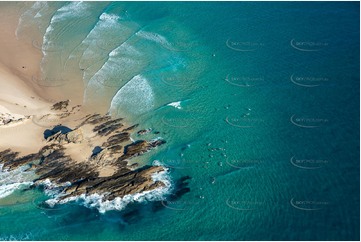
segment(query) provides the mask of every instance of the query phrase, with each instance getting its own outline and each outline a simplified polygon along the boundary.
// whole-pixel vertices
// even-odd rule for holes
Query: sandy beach
[[[107,200],[112,200],[128,195],[138,194],[156,189],[163,189],[165,184],[152,178],[155,173],[164,172],[164,168],[160,166],[150,166],[140,167],[136,164],[128,162],[132,157],[138,156],[160,145],[165,144],[165,140],[140,140],[134,141],[130,138],[130,134],[138,125],[129,126],[120,118],[115,118],[108,115],[109,104],[106,97],[87,107],[83,105],[84,85],[82,78],[82,72],[75,67],[75,72],[64,73],[69,79],[65,81],[62,76],[49,78],[45,74],[42,68],[44,64],[42,57],[46,55],[42,48],[34,45],[34,40],[24,35],[19,36],[16,28],[19,17],[18,4],[8,8],[10,18],[5,19],[4,15],[0,15],[0,29],[2,36],[0,43],[0,115],[0,161],[1,169],[5,171],[13,171],[19,169],[33,170],[36,178],[31,181],[36,186],[50,183],[63,190],[55,200],[60,203],[75,199],[79,196],[91,196],[100,194]]]
[[[60,120],[57,117],[58,112],[51,110],[51,106],[58,101],[70,100],[71,106],[82,105],[83,91],[83,86],[81,82],[76,80],[72,82],[72,85],[50,86],[41,85],[39,82],[40,70],[40,64],[43,54],[39,48],[35,48],[33,43],[30,39],[26,39],[23,35],[19,38],[15,35],[21,11],[20,5],[8,5],[6,11],[10,12],[6,15],[0,15],[0,30],[2,34],[2,38],[0,38],[0,70],[0,150],[12,147],[13,151],[20,152],[20,154],[24,154],[37,152],[43,146],[45,141],[43,133],[45,127],[58,124]],[[68,119],[68,124],[71,125],[71,120],[84,116],[87,112],[85,107],[72,118]],[[49,115],[44,119],[38,119],[45,115]],[[104,107],[102,112],[107,112]]]
[[[0,143],[0,150],[4,150],[8,148],[15,152],[19,152],[21,156],[38,152],[46,143],[46,138],[44,135],[44,130],[50,129],[58,125],[63,125],[73,129],[78,125],[81,119],[87,115],[87,111],[81,110],[81,105],[69,102],[73,109],[54,110],[53,106],[56,99],[52,98],[51,93],[49,96],[48,88],[34,87],[34,84],[11,72],[15,67],[9,62],[0,64],[0,132],[1,136]],[[71,156],[74,161],[79,162],[87,160],[92,153],[93,147],[86,142],[83,142],[69,145],[66,153]],[[95,136],[91,131],[93,127],[88,124],[82,128],[85,140],[89,140]],[[59,88],[52,88],[51,92],[59,92],[56,98],[62,97],[65,100],[71,96]],[[97,138],[94,145],[100,145],[106,141],[106,137]],[[102,170],[102,176],[112,174],[113,172],[109,167]],[[42,92],[42,96],[37,94]],[[67,115],[63,115],[65,111]]]
[[[28,81],[31,75],[39,71],[39,63],[41,59],[41,53],[40,53],[24,43],[16,40],[15,32],[18,19],[19,18],[17,8],[10,8],[7,10],[12,13],[7,16],[0,15],[0,30],[2,34],[0,41],[0,50],[2,54],[0,57],[0,130],[1,137],[0,142],[0,149],[4,149],[12,146],[14,150],[23,154],[30,152],[38,151],[43,143],[42,134],[42,128],[34,124],[31,120],[31,115],[40,115],[49,111],[49,103],[42,97],[38,93],[45,92]]]

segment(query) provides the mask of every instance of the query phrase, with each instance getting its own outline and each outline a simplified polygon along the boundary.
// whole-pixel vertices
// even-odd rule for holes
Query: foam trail
[[[140,31],[136,34],[140,37],[154,42],[162,45],[171,46],[171,45],[165,37],[160,35],[156,33],[144,31]]]

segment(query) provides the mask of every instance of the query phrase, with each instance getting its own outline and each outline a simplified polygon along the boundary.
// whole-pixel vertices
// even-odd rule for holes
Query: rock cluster
[[[19,154],[9,149],[0,152],[0,164],[2,164],[4,169],[15,169],[24,165],[28,165],[29,169],[33,169],[38,177],[34,180],[35,186],[41,185],[43,181],[48,180],[62,189],[63,195],[60,200],[83,194],[90,195],[95,193],[102,194],[106,194],[104,199],[111,200],[117,197],[122,197],[128,194],[133,194],[151,190],[164,186],[163,182],[157,181],[153,181],[152,175],[165,170],[160,166],[146,166],[134,169],[134,165],[128,165],[128,161],[133,157],[138,156],[165,143],[165,141],[160,139],[148,141],[145,140],[131,141],[129,132],[137,126],[126,127],[121,123],[122,119],[113,119],[109,116],[105,115],[93,114],[95,115],[88,115],[73,129],[68,132],[59,131],[51,134],[46,139],[46,145],[37,153],[19,157]],[[76,160],[70,151],[84,146],[93,151],[88,154],[81,154],[87,159],[81,160]],[[56,105],[56,109],[66,109],[67,103]],[[96,145],[99,140],[103,140],[100,145]],[[85,131],[92,127],[91,131]]]
[[[47,142],[56,142],[60,144],[75,143],[79,143],[83,141],[83,134],[81,128],[79,128],[77,129],[65,134],[60,131],[59,131],[56,133],[47,138]]]
[[[17,123],[21,122],[26,119],[28,119],[31,117],[27,116],[17,115],[17,117],[14,116],[8,113],[0,113],[0,126],[5,126],[10,124]]]
[[[138,135],[144,135],[149,133],[153,130],[150,128],[148,129],[144,129],[137,132]]]
[[[67,101],[61,101],[54,104],[51,109],[54,110],[62,110],[67,109],[67,108],[69,104],[70,100],[65,100]]]

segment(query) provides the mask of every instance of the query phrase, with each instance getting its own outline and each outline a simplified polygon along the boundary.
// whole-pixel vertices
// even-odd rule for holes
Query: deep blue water
[[[35,5],[29,4],[23,10],[25,19],[18,31],[20,41],[32,41],[40,35],[45,55],[42,63],[44,74],[48,77],[78,73],[79,78],[88,86],[83,98],[86,105],[108,100],[111,115],[126,117],[129,122],[140,123],[142,127],[160,131],[158,135],[150,134],[145,138],[162,137],[167,140],[167,145],[142,157],[139,161],[151,164],[155,159],[170,168],[170,175],[174,181],[183,176],[193,177],[189,183],[190,191],[178,200],[131,205],[124,211],[110,211],[104,214],[77,204],[66,204],[50,210],[37,206],[44,196],[40,191],[16,191],[8,199],[21,199],[19,203],[0,207],[0,239],[61,240],[359,240],[360,188],[359,127],[360,67],[359,56],[359,2],[99,2],[69,3],[65,2]],[[34,36],[29,35],[35,25],[38,29]]]

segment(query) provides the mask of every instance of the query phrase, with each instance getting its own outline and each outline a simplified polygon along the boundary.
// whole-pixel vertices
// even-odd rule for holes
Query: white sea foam
[[[178,101],[176,102],[172,102],[168,104],[167,105],[167,106],[171,106],[178,109],[182,109],[181,102],[182,101]]]
[[[101,20],[106,20],[104,21],[109,20],[110,20],[114,22],[119,20],[120,18],[119,16],[114,14],[102,13],[100,17],[98,18]]]
[[[141,75],[138,75],[133,78],[116,93],[111,102],[111,105],[109,111],[111,113],[115,113],[118,107],[122,107],[126,109],[135,114],[139,114],[144,113],[152,109],[154,105],[154,98],[152,89],[148,82],[146,78]]]
[[[0,185],[0,199],[6,197],[10,195],[15,191],[21,189],[27,188],[33,184],[32,182],[26,182],[18,183],[19,182],[15,183],[2,185]]]
[[[73,201],[78,202],[89,208],[95,208],[99,210],[99,212],[103,213],[109,210],[123,210],[128,204],[136,202],[142,203],[143,202],[164,200],[166,195],[168,194],[172,186],[171,180],[168,169],[164,167],[164,171],[158,173],[154,173],[151,177],[154,182],[158,181],[163,182],[164,186],[153,190],[125,196],[121,198],[118,197],[110,201],[109,200],[103,201],[103,198],[109,193],[88,195],[84,194],[78,196],[70,197],[64,200],[60,200],[63,195],[64,197],[63,189],[71,184],[68,182],[61,184],[56,184],[47,179],[36,185],[41,184],[44,188],[45,194],[53,198],[47,200],[46,202],[50,207],[60,203],[61,204]],[[25,171],[26,166],[10,171],[2,169],[2,164],[0,167],[0,199],[9,196],[16,190],[30,187],[33,183],[34,176],[33,172]],[[157,166],[161,166],[160,161],[154,161],[153,165]]]
[[[137,36],[138,36],[145,39],[155,42],[162,45],[170,46],[170,44],[167,39],[163,36],[159,34],[152,32],[143,31],[139,31],[138,33],[137,31]]]
[[[43,49],[46,49],[47,45],[48,45],[51,38],[51,36],[54,30],[54,24],[55,24],[61,21],[68,20],[69,17],[71,17],[83,15],[87,12],[87,5],[83,2],[72,2],[70,3],[65,5],[57,10],[55,14],[52,17],[48,26],[45,31],[43,38]],[[46,55],[46,54],[43,50],[43,54]]]
[[[91,85],[90,88],[96,83],[92,83],[91,78],[104,71],[106,71],[107,75],[112,74],[119,76],[119,71],[123,71],[123,73],[126,66],[130,66],[134,63],[126,63],[126,57],[114,59],[120,54],[130,56],[129,61],[141,53],[133,47],[125,42],[141,27],[134,22],[118,22],[119,16],[112,14],[103,13],[99,18],[99,20],[82,42],[80,46],[84,46],[85,48],[80,55],[79,66],[85,70],[83,74],[83,79],[86,85]],[[123,70],[117,70],[118,68],[124,66]],[[84,100],[86,100],[86,93],[84,96]]]
[[[49,206],[53,206],[56,204],[62,204],[67,203],[73,201],[77,202],[89,208],[94,208],[98,209],[100,213],[104,213],[111,210],[122,210],[129,204],[136,202],[141,203],[143,202],[164,200],[166,195],[168,194],[172,186],[171,179],[169,175],[169,171],[166,167],[165,170],[161,172],[153,174],[151,177],[154,182],[159,181],[163,182],[164,187],[154,189],[154,190],[142,192],[137,194],[127,195],[122,198],[118,197],[111,201],[107,200],[103,201],[104,197],[110,193],[88,195],[84,194],[77,196],[70,197],[64,200],[60,200],[64,194],[59,194],[53,198],[46,201]],[[155,161],[152,165],[160,166],[161,165],[159,161]]]
[[[34,240],[33,238],[33,234],[30,232],[28,232],[26,233],[14,235],[11,235],[7,236],[1,235],[0,240],[1,241],[19,241]]]
[[[41,17],[43,16],[42,11],[47,10],[48,6],[47,2],[38,2],[40,1],[36,2],[20,16],[17,27],[15,31],[16,38],[19,39],[22,32],[27,25],[35,21],[36,24],[39,28],[40,30],[42,20]]]
[[[81,17],[86,18],[92,13],[89,10],[90,5],[85,2],[77,1],[79,2],[71,2],[59,8],[51,18],[43,36],[42,47],[41,46],[43,56],[40,67],[42,74],[45,75],[48,62],[47,63],[49,53],[57,52],[61,52],[64,48],[64,46],[68,43],[60,40],[66,30],[71,29],[74,25],[79,24],[76,20]],[[62,60],[60,59],[53,60],[56,61]],[[60,53],[56,54],[61,57]]]
[[[88,81],[90,75],[90,77],[94,75],[94,72],[89,74],[89,68],[88,70],[89,64],[86,63],[93,63],[100,59],[104,58],[103,54],[104,50],[100,51],[99,50],[98,42],[99,37],[104,35],[104,32],[110,31],[113,27],[113,32],[117,32],[118,25],[115,21],[110,18],[105,17],[104,12],[99,18],[99,20],[82,41],[81,44],[70,53],[66,61],[64,66],[66,67],[66,63],[69,58],[77,57],[77,54],[74,54],[75,51],[80,51],[81,56],[80,54],[79,67],[85,69],[83,76],[84,80]]]
[[[32,181],[34,177],[34,173],[29,171],[25,171],[28,167],[26,166],[20,167],[16,169],[12,170],[5,170],[3,169],[3,165],[0,165],[0,199],[6,197],[10,195],[15,191],[19,189],[23,189],[28,187],[32,185],[33,183]]]
[[[51,22],[55,22],[61,20],[67,19],[70,17],[74,17],[87,15],[89,6],[91,6],[87,3],[82,1],[73,1],[75,2],[71,2],[58,9],[57,14],[53,16]]]
[[[44,188],[44,190],[45,194],[52,197],[60,195],[62,190],[66,187],[70,186],[71,184],[70,182],[66,182],[61,184],[57,184],[53,183],[48,179],[45,179],[45,180],[39,183],[40,186],[41,184]]]

